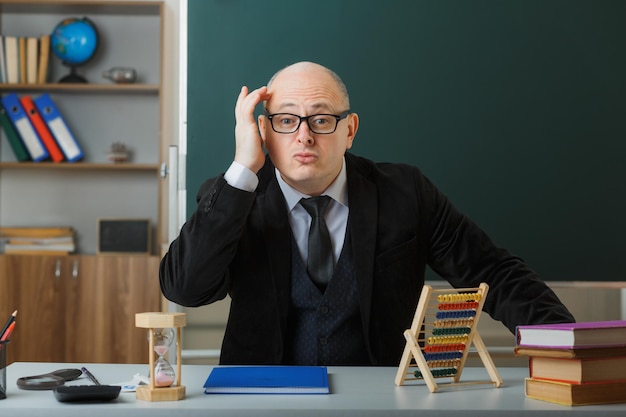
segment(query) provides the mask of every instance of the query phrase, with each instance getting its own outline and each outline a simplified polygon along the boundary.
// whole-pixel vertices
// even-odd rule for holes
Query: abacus
[[[447,385],[490,383],[497,387],[501,387],[502,381],[481,337],[478,333],[477,326],[489,286],[483,282],[478,288],[448,289],[435,290],[429,284],[423,287],[411,327],[404,332],[406,344],[395,380],[396,385],[400,386],[409,380],[424,380],[430,391],[435,392],[440,386],[435,382],[435,378],[453,378]],[[472,343],[490,377],[490,381],[460,382],[461,375]]]

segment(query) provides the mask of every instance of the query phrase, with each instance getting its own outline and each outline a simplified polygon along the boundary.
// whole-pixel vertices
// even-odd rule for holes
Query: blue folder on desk
[[[327,367],[317,366],[224,366],[226,367],[214,367],[204,385],[204,392],[208,394],[219,393],[235,394],[239,393],[258,394],[329,394]]]

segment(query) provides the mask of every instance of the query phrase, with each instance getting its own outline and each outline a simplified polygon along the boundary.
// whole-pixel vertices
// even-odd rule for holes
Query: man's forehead
[[[299,108],[303,106],[312,111],[336,110],[337,108],[344,107],[345,98],[340,87],[329,71],[322,66],[307,63],[285,68],[272,79],[268,86],[268,92],[270,96],[266,104],[271,106],[273,111],[278,111],[282,109]]]
[[[283,70],[276,75],[268,86],[269,91],[276,89],[287,88],[292,88],[300,86],[306,86],[322,88],[338,88],[334,79],[325,67],[305,65],[307,66],[297,66],[289,67]]]
[[[330,110],[334,108],[330,103],[326,102],[318,102],[300,103],[292,101],[274,101],[270,100],[273,109],[277,111],[284,111],[291,110],[295,111],[301,107],[304,104],[309,111]]]
[[[270,95],[268,102],[274,106],[287,107],[293,107],[305,105],[308,108],[316,109],[321,108],[329,109],[341,104],[343,100],[342,96],[338,88],[332,83],[300,82],[280,82],[280,81],[267,88]]]

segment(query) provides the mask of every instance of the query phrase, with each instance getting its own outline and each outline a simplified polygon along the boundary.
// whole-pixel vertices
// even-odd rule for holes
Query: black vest
[[[343,249],[334,271],[333,276],[324,294],[314,285],[307,273],[305,264],[301,258],[294,239],[292,239],[292,268],[291,301],[285,363],[297,365],[370,365],[365,345],[356,284],[350,239],[346,237]]]

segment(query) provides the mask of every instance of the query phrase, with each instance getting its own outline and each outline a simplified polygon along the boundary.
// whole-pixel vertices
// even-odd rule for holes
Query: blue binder
[[[68,162],[74,162],[83,158],[84,153],[73,135],[64,119],[61,115],[52,99],[46,92],[33,100],[41,116],[47,124],[49,129],[52,133]]]
[[[323,366],[279,366],[234,366],[214,367],[204,385],[204,393],[209,394],[217,393],[235,394],[239,393],[256,394],[330,394],[327,369]]]
[[[49,157],[48,152],[35,130],[21,104],[18,96],[14,93],[10,93],[3,96],[1,101],[9,118],[12,122],[29,153],[33,161],[37,162],[45,159]]]

